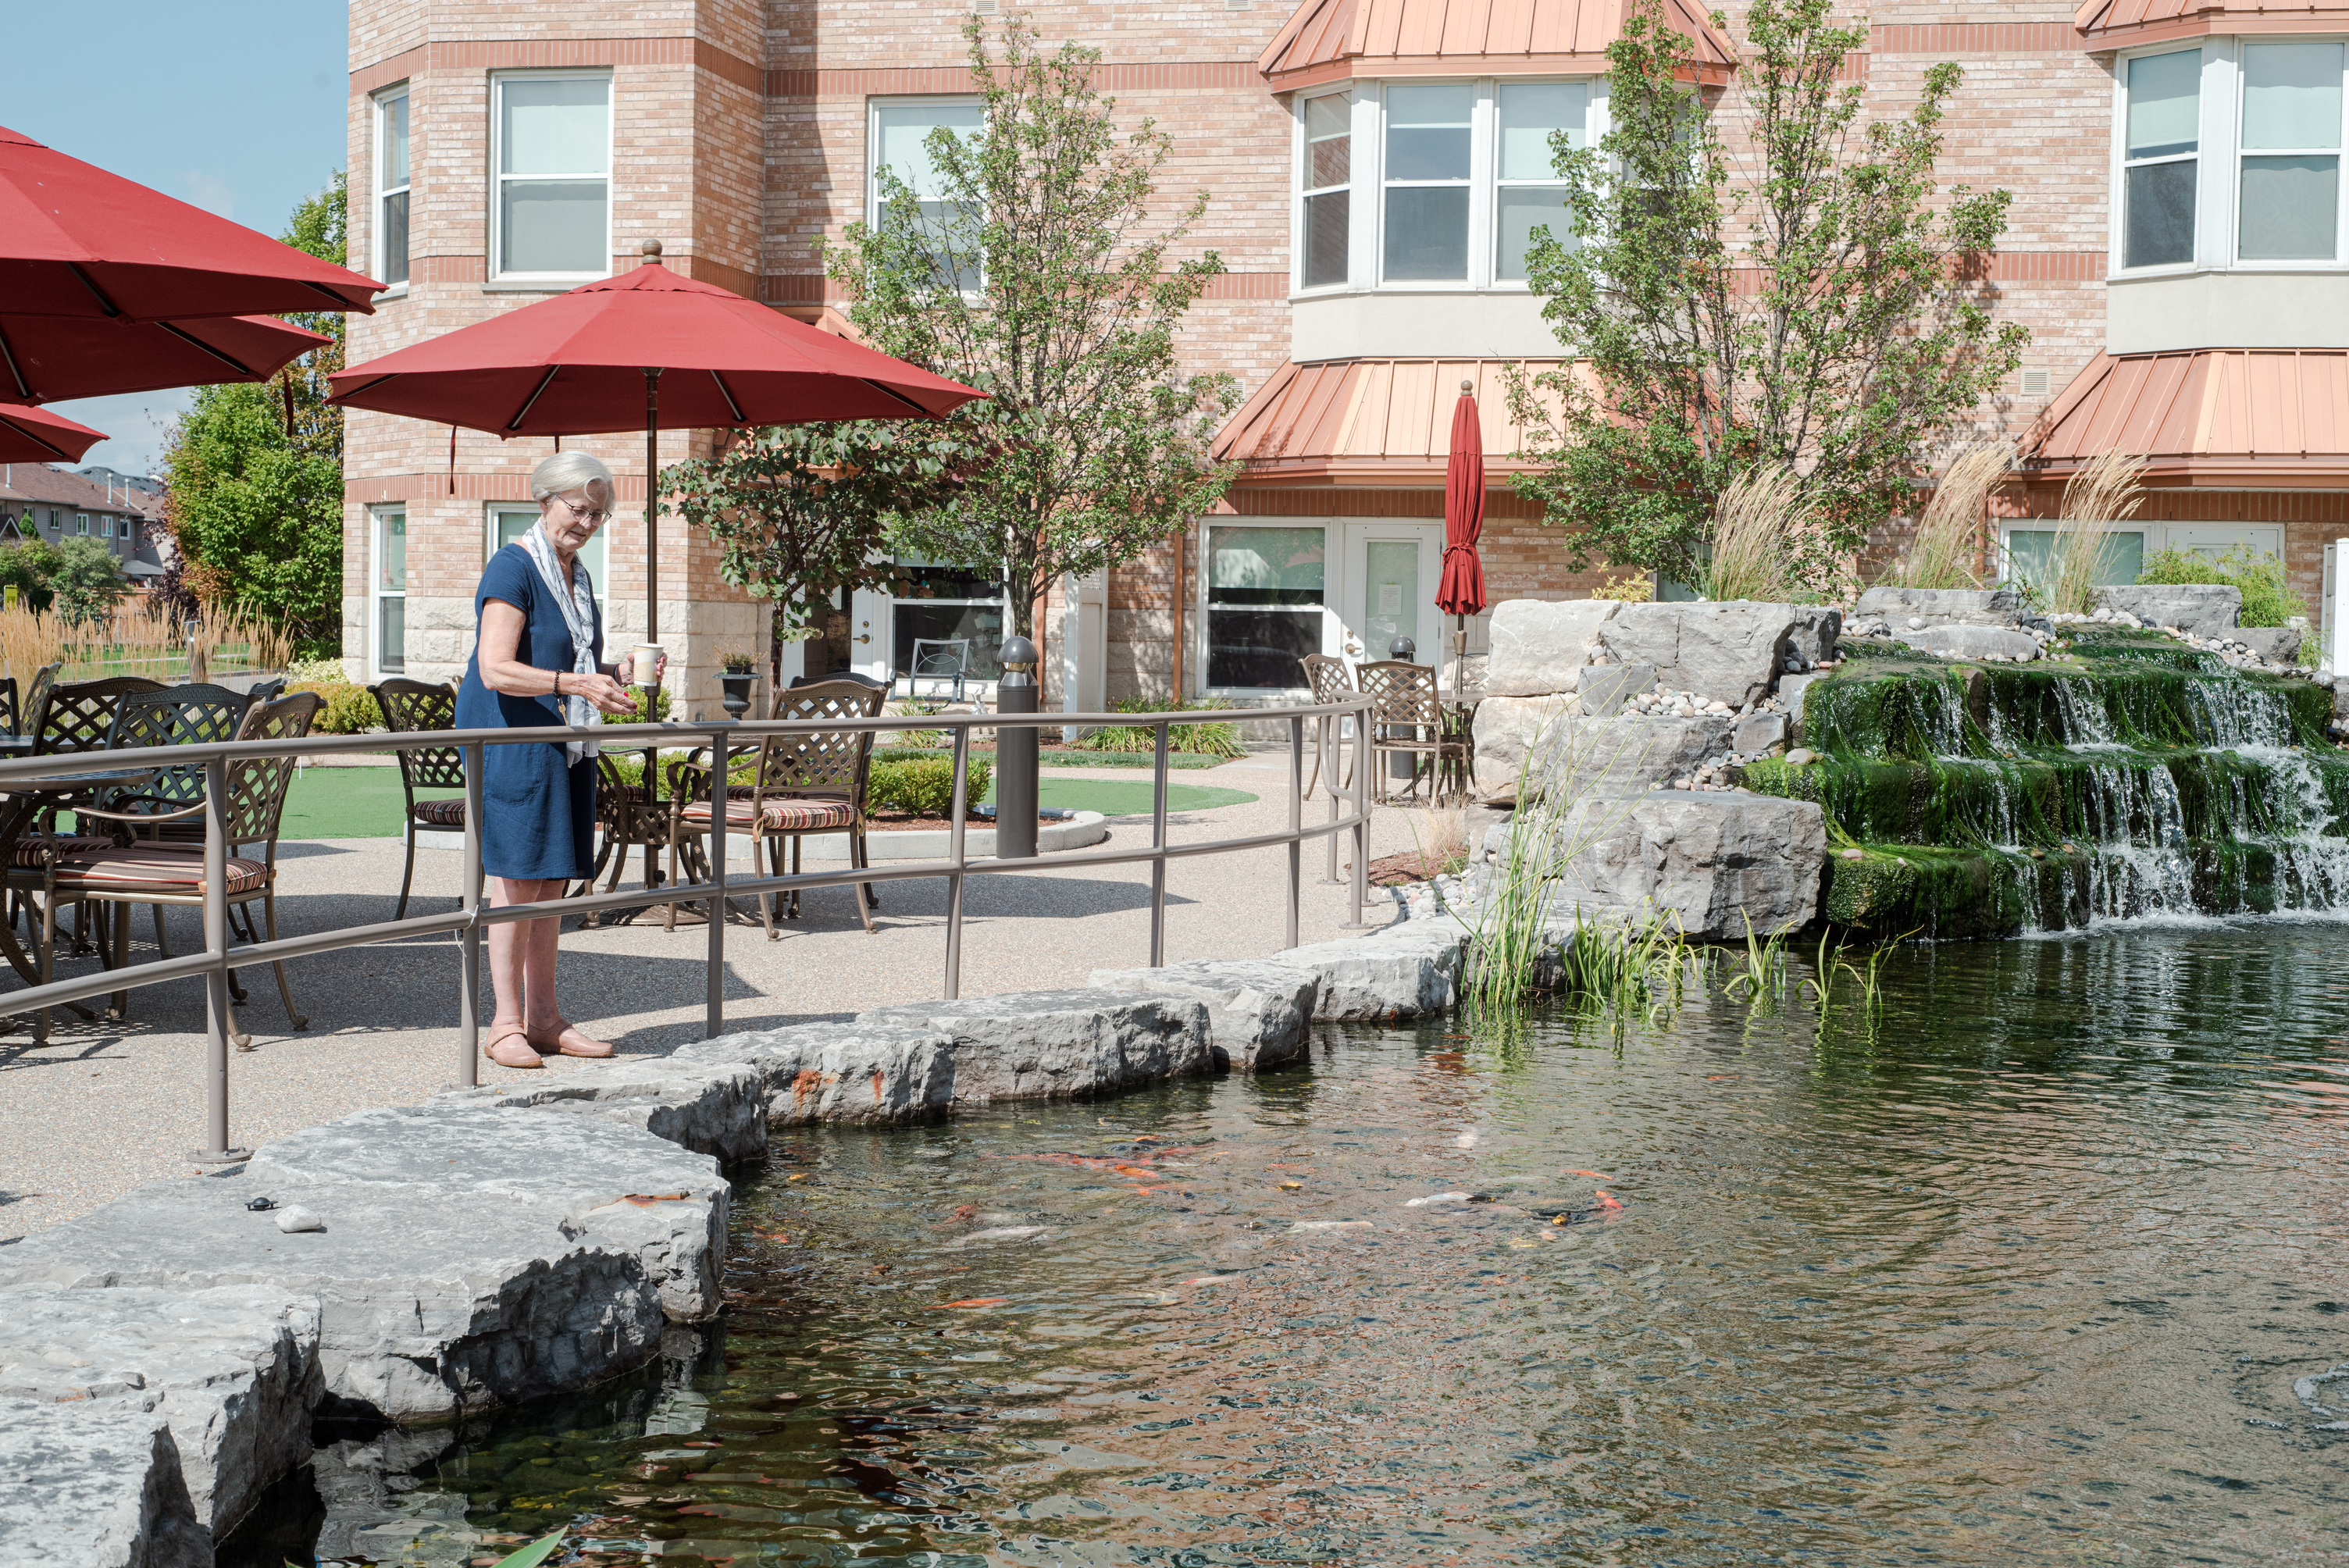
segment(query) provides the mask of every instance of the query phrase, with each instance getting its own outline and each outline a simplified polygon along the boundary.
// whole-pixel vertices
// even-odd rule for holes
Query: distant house
[[[163,502],[160,484],[98,467],[79,473],[41,464],[0,464],[0,544],[14,544],[35,537],[54,544],[68,537],[90,537],[107,547],[126,577],[141,583],[164,573],[171,546],[162,528]]]

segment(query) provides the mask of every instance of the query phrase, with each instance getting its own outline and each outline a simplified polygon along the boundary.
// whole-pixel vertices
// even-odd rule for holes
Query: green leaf
[[[494,1568],[536,1568],[556,1550],[567,1532],[567,1525],[500,1560]]]

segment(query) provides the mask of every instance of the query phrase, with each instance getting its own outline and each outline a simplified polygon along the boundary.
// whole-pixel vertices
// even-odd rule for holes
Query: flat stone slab
[[[1195,961],[1150,969],[1094,971],[1088,981],[1092,989],[1189,997],[1205,1005],[1216,1067],[1255,1071],[1300,1060],[1307,1053],[1319,988],[1319,975],[1275,962],[1244,961]]]
[[[1206,1006],[1189,997],[1075,989],[896,1006],[862,1014],[857,1024],[937,1031],[950,1037],[954,1064],[953,1102],[957,1106],[999,1099],[1066,1099],[1118,1092],[1154,1082],[1207,1072],[1214,1067]]]
[[[1483,688],[1488,696],[1544,696],[1574,690],[1582,666],[1587,665],[1595,635],[1620,607],[1614,600],[1544,601],[1526,599],[1505,601],[1494,605],[1489,620],[1489,655]]]
[[[819,1121],[894,1126],[940,1119],[950,1111],[954,1097],[955,1064],[951,1036],[932,1028],[880,1026],[859,1022],[811,1024],[773,1030],[745,1031],[679,1047],[668,1059],[680,1063],[739,1065],[758,1074],[765,1118],[771,1125],[794,1125]]]
[[[160,1413],[128,1408],[0,1401],[0,1568],[211,1568],[213,1557],[211,1536],[195,1516],[168,1422]]]
[[[0,1398],[159,1412],[170,1425],[194,1517],[217,1541],[243,1518],[266,1487],[309,1459],[312,1412],[324,1390],[318,1358],[319,1315],[316,1300],[249,1285],[190,1292],[28,1285],[0,1291]]]
[[[1429,920],[1405,920],[1357,940],[1330,942],[1288,950],[1261,962],[1309,971],[1319,982],[1315,1017],[1326,1021],[1371,1021],[1405,1018],[1443,1011],[1456,1002],[1465,929],[1454,918],[1441,916]]]
[[[632,1126],[689,1150],[731,1163],[759,1156],[765,1151],[767,1118],[764,1089],[760,1072],[744,1065],[673,1057],[656,1058],[627,1058],[563,1073],[536,1076],[523,1087],[470,1089],[439,1097],[439,1104],[531,1109],[609,1119]]]
[[[1831,656],[1842,624],[1839,613],[1829,607],[1738,601],[1726,603],[1681,602],[1624,604],[1604,625],[1600,633],[1617,662],[1654,665],[1660,687],[1692,691],[1706,698],[1741,707],[1767,694],[1792,658],[1797,669]]]
[[[1945,657],[1966,659],[1993,658],[2012,662],[2030,662],[2041,656],[2037,641],[2023,632],[1976,624],[1948,624],[1904,633],[1896,627],[1895,635],[1914,646]]]
[[[2015,628],[2021,624],[2025,610],[2020,593],[2012,589],[1970,590],[1920,589],[1887,586],[1866,589],[1857,600],[1852,617],[1855,622],[1888,621],[1896,637],[1905,631],[1951,624],[1966,624]]]
[[[0,1285],[42,1283],[82,1288],[147,1287],[181,1291],[250,1284],[319,1304],[319,1365],[328,1406],[410,1422],[434,1419],[578,1388],[634,1368],[657,1354],[664,1323],[715,1315],[729,1192],[716,1162],[623,1124],[525,1109],[429,1106],[364,1112],[266,1146],[247,1166],[220,1177],[161,1181],[0,1252]],[[247,1202],[262,1197],[314,1210],[326,1228],[287,1234]]]
[[[2229,584],[2134,584],[2098,586],[2092,591],[2095,607],[2131,614],[2148,625],[2172,627],[2205,637],[2233,634],[2239,624],[2241,602],[2240,591]]]

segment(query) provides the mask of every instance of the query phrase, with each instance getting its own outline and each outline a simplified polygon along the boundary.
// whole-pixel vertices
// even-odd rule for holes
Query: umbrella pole
[[[648,643],[657,640],[657,383],[662,370],[657,366],[645,368],[647,392],[647,492],[645,512],[647,580],[646,593],[647,623],[645,639]],[[647,717],[653,717],[648,698]]]

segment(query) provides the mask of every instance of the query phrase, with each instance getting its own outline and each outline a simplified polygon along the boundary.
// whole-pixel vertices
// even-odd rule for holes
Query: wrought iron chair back
[[[384,715],[387,727],[394,735],[453,729],[456,695],[452,686],[393,677],[368,687]],[[462,748],[451,747],[401,748],[397,753],[404,784],[411,793],[418,789],[464,788]]]
[[[123,696],[165,690],[163,683],[140,676],[119,676],[52,686],[38,718],[34,755],[54,755],[105,749],[109,743],[117,710]]]
[[[12,733],[20,736],[36,735],[60,664],[53,663],[44,666],[36,673],[21,706],[16,710],[11,726]]]
[[[1315,705],[1333,703],[1356,695],[1348,666],[1340,659],[1319,654],[1301,656],[1300,660]],[[1312,775],[1304,790],[1309,796],[1320,781],[1325,766],[1330,774],[1332,793],[1341,787],[1338,784],[1339,760],[1334,749],[1345,730],[1343,721],[1324,717],[1314,720],[1315,731]],[[1352,769],[1350,761],[1345,769],[1347,786],[1350,785]]]
[[[129,693],[119,698],[106,748],[111,750],[229,741],[236,738],[251,697],[217,685],[190,684],[146,693]],[[165,769],[137,789],[110,797],[106,803],[119,810],[139,810],[142,805],[159,810],[172,810],[202,800],[205,790],[204,767],[199,763]],[[169,823],[168,838],[202,839],[201,824]]]
[[[1441,730],[1441,717],[1433,666],[1399,660],[1364,664],[1357,669],[1362,693],[1373,698],[1373,722],[1389,731],[1409,727],[1415,733],[1406,736],[1391,733],[1381,738],[1402,743],[1433,745]]]
[[[296,760],[293,756],[262,758],[240,758],[227,764],[227,839],[232,845],[266,841],[269,847],[266,859],[273,863],[284,802]],[[305,737],[325,699],[315,692],[302,692],[248,708],[235,738],[246,740],[276,740]]]
[[[1305,672],[1314,704],[1324,704],[1341,700],[1355,694],[1345,663],[1340,659],[1319,654],[1303,656],[1300,661]]]
[[[840,794],[861,805],[864,800],[874,732],[815,731],[770,737],[762,745],[757,771],[760,792]],[[856,681],[839,680],[795,687],[778,695],[771,717],[781,721],[878,717],[887,693]]]
[[[21,733],[18,702],[19,692],[17,680],[12,676],[0,679],[0,724],[4,724],[8,734],[14,736]]]

